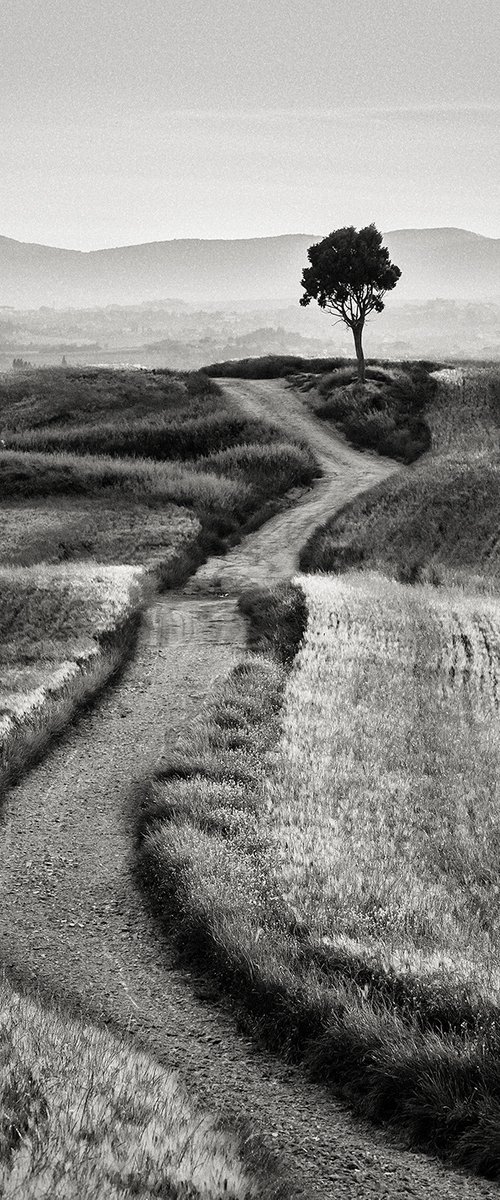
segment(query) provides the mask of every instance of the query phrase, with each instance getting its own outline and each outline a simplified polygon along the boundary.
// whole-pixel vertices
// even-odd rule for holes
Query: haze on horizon
[[[500,80],[496,58],[500,36],[500,6],[492,0],[360,0],[226,0],[140,0],[3,0],[0,15],[0,122],[3,170],[0,185],[0,235],[82,250],[183,237],[233,238],[330,229],[338,225],[374,221],[383,229],[454,225],[493,237],[500,237]]]

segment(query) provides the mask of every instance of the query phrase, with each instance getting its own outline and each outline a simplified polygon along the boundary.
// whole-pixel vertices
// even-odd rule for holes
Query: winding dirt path
[[[289,509],[273,518],[225,556],[213,557],[197,571],[184,590],[192,594],[209,591],[225,593],[238,592],[247,582],[270,583],[292,576],[297,570],[297,553],[314,528],[361,491],[370,487],[397,469],[395,462],[370,452],[361,453],[352,448],[328,427],[310,414],[298,393],[281,380],[249,381],[222,381],[226,393],[249,417],[268,418],[292,435],[309,443],[322,467],[323,477]]]
[[[193,717],[240,655],[245,643],[245,629],[234,599],[169,593],[154,604],[145,617],[135,656],[119,679],[9,795],[2,816],[0,891],[1,962],[8,977],[38,989],[43,997],[55,996],[122,1031],[167,1065],[177,1067],[184,1082],[208,1105],[229,1114],[244,1113],[282,1155],[283,1167],[292,1177],[290,1200],[356,1200],[360,1197],[474,1198],[499,1196],[497,1187],[447,1170],[432,1159],[402,1151],[380,1132],[356,1122],[320,1088],[306,1082],[299,1071],[258,1050],[237,1031],[233,1018],[211,1001],[200,980],[176,966],[167,943],[162,942],[135,887],[132,873],[133,823],[131,786]],[[293,509],[280,515],[222,560],[228,592],[244,581],[284,577],[295,571],[295,551],[315,523],[356,491],[395,467],[350,450],[303,412],[300,401],[279,384],[241,384],[227,389],[246,410],[267,412],[281,421],[286,410],[288,427],[303,431],[328,464],[324,480]],[[196,576],[197,586],[210,592],[222,566],[213,561]]]

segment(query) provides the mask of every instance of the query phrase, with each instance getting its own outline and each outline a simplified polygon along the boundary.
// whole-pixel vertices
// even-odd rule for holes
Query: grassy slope
[[[0,567],[0,787],[4,788],[43,748],[52,734],[66,724],[79,704],[98,689],[113,672],[133,643],[141,609],[146,601],[148,588],[140,569],[127,566],[103,566],[82,563],[69,566]]]
[[[461,581],[472,575],[494,582],[500,574],[500,545],[498,534],[500,519],[500,373],[495,368],[466,370],[444,379],[427,415],[432,435],[432,452],[408,472],[391,478],[347,506],[313,534],[301,553],[300,564],[302,570],[343,570],[355,565],[378,569],[404,580],[428,579],[433,582]]]
[[[294,647],[303,627],[304,597],[280,599],[278,618],[266,635],[266,597],[247,600],[257,638],[274,650],[274,659],[257,655],[234,670],[205,719],[160,767],[144,793],[139,833],[139,877],[159,915],[171,922],[172,903],[180,953],[203,958],[274,1045],[305,1061],[314,1075],[337,1090],[364,1115],[393,1124],[416,1146],[431,1148],[461,1164],[500,1179],[500,1080],[495,1020],[498,990],[496,897],[498,822],[493,791],[498,754],[492,734],[496,720],[495,677],[486,646],[500,637],[498,602],[473,603],[461,594],[441,600],[432,589],[415,591],[385,580],[357,583],[310,583],[313,614],[305,644],[289,682],[284,669],[281,616],[291,613]],[[327,593],[316,610],[312,601],[321,585]],[[284,697],[284,733],[277,745]],[[402,895],[381,884],[387,876]],[[419,805],[406,806],[417,789]],[[457,821],[448,818],[451,796]]]
[[[322,419],[330,421],[358,448],[374,450],[379,453],[409,463],[414,461],[430,448],[431,437],[427,416],[438,386],[431,372],[435,364],[422,362],[410,362],[402,364],[393,364],[389,367],[368,366],[366,385],[360,388],[352,368],[341,368],[322,376],[316,387],[311,387],[312,380],[306,377],[305,385],[307,400],[313,412]]]
[[[193,543],[193,567],[211,549],[221,550],[228,540],[238,537],[243,525],[264,519],[271,504],[293,486],[310,483],[317,469],[309,449],[285,441],[275,426],[241,417],[212,381],[198,374],[173,376],[171,372],[138,372],[62,369],[21,373],[0,379],[0,417],[4,447],[0,454],[0,477],[5,508],[0,509],[0,524],[6,532],[5,550],[19,563],[45,558],[42,524],[47,523],[47,554],[51,562],[91,556],[105,561],[154,562],[161,560],[162,539],[169,559],[178,536]],[[55,502],[62,507],[62,537],[56,542]],[[106,507],[106,522],[100,517],[99,508]],[[168,533],[169,521],[174,535]]]

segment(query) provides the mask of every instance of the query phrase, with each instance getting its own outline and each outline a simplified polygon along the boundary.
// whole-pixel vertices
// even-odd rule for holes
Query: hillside
[[[498,534],[500,515],[500,461],[499,446],[500,400],[500,372],[494,368],[439,371],[437,394],[430,399],[424,415],[430,432],[431,449],[407,473],[387,480],[344,507],[314,533],[300,553],[302,571],[345,571],[354,566],[375,569],[409,582],[428,581],[435,583],[469,582],[479,588],[497,588],[500,575],[500,544]]]
[[[85,252],[24,243],[0,236],[0,305],[30,308],[44,305],[60,307],[134,303],[175,296],[187,300],[272,300],[299,295],[301,272],[309,245],[324,235],[311,233],[236,240],[180,239]],[[484,299],[500,296],[500,239],[491,239],[461,229],[395,230],[385,235],[392,258],[402,267],[403,277],[397,291],[397,302],[435,298]]]

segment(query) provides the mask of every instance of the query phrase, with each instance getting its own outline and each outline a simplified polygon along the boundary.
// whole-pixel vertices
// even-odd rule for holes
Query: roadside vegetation
[[[33,567],[0,567],[0,787],[4,788],[44,747],[51,736],[66,724],[80,704],[97,690],[115,670],[132,645],[148,589],[141,570],[130,566],[108,566],[80,563],[62,567],[43,564]]]
[[[156,913],[166,921],[183,957],[201,959],[218,977],[258,1033],[348,1100],[363,1116],[390,1123],[414,1145],[432,1150],[458,1164],[500,1179],[500,1078],[498,1072],[498,827],[496,796],[499,756],[496,740],[500,611],[497,599],[405,586],[372,574],[339,579],[299,578],[299,594],[286,604],[300,614],[306,603],[309,617],[304,643],[290,676],[282,664],[301,640],[302,619],[295,623],[287,655],[277,647],[271,592],[245,600],[256,638],[265,638],[267,654],[253,654],[233,671],[209,712],[159,764],[143,795],[138,834],[138,875]]]
[[[431,372],[434,367],[432,363],[410,362],[389,367],[372,366],[366,367],[366,379],[363,386],[359,386],[355,370],[345,366],[323,376],[316,387],[311,389],[306,381],[308,404],[316,416],[332,422],[353,445],[361,449],[369,449],[407,463],[413,462],[431,447],[431,436],[428,418],[437,389],[437,383]]]
[[[432,434],[432,452],[408,472],[395,475],[354,500],[313,533],[299,556],[302,571],[342,571],[354,566],[380,570],[402,580],[440,583],[469,581],[474,586],[492,586],[500,575],[500,462],[499,441],[500,417],[500,372],[494,368],[443,371],[438,377],[438,391],[426,414]]]
[[[406,463],[413,462],[431,447],[431,433],[428,418],[433,406],[438,386],[433,374],[439,364],[424,361],[392,362],[374,360],[366,367],[364,384],[360,385],[355,360],[338,358],[310,360],[283,356],[268,357],[215,364],[203,369],[206,374],[216,377],[259,379],[270,378],[287,378],[290,385],[301,390],[308,406],[319,419],[331,422],[356,448],[373,450]]]
[[[77,1196],[114,1200],[141,1195],[145,1199],[161,1196],[173,1200],[248,1200],[254,1197],[282,1195],[273,1167],[262,1150],[260,1171],[245,1162],[245,1136],[225,1127],[215,1116],[198,1109],[172,1072],[123,1039],[83,1021],[76,1021],[55,1008],[41,1007],[36,1001],[17,995],[5,981],[0,985],[0,1016],[2,1027],[0,1150],[0,1192],[5,1197],[22,1196],[25,1200]]]

